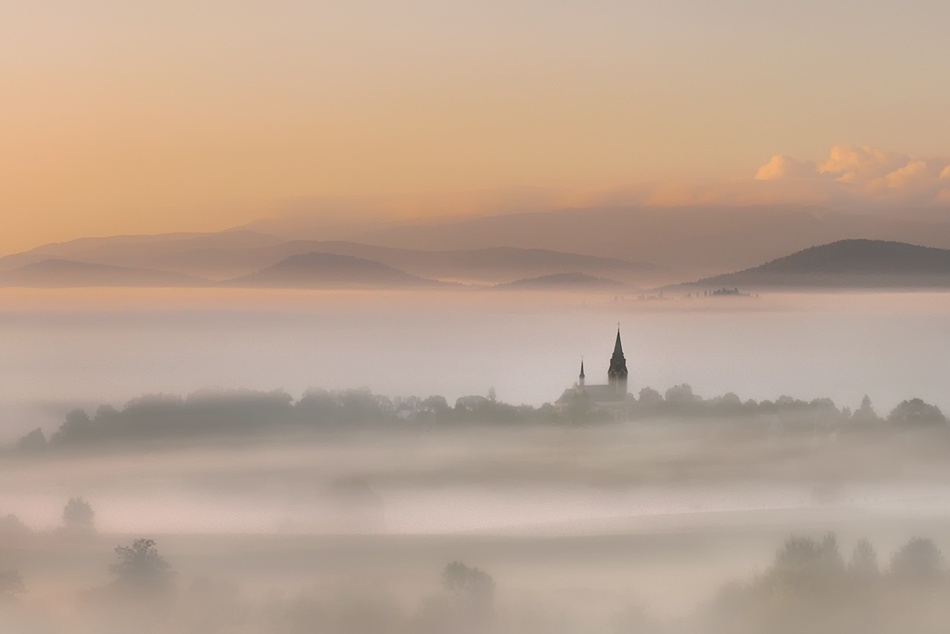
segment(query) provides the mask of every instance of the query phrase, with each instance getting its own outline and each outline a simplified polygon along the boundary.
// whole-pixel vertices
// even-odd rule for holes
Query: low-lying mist
[[[313,385],[338,390],[363,386],[385,395],[442,394],[449,400],[495,388],[500,400],[537,406],[554,400],[575,380],[582,356],[594,384],[604,380],[617,322],[621,324],[634,392],[647,385],[661,390],[686,382],[703,396],[734,392],[746,398],[775,400],[784,393],[808,400],[828,396],[841,406],[856,407],[865,393],[887,412],[902,400],[916,395],[947,410],[941,359],[950,356],[950,295],[938,293],[875,293],[639,300],[636,296],[605,294],[452,292],[401,291],[397,292],[77,289],[71,290],[2,289],[0,297],[0,440],[52,422],[46,413],[107,403],[117,407],[144,393],[186,393],[203,388],[285,389],[297,398]]]
[[[701,399],[681,385],[662,394],[645,389],[631,401],[632,420],[618,423],[595,412],[511,406],[487,397],[390,399],[366,391],[312,392],[296,401],[282,393],[230,392],[138,398],[121,409],[74,410],[56,430],[34,432],[7,446],[0,462],[0,624],[39,631],[108,632],[149,624],[144,631],[261,632],[786,632],[790,625],[885,633],[897,627],[934,628],[944,613],[938,597],[949,583],[941,553],[950,543],[950,431],[940,409],[912,398],[880,416],[869,401],[853,412],[827,400],[754,402],[724,397]],[[876,620],[858,607],[865,601],[895,606]]]
[[[0,632],[425,633],[640,633],[943,632],[950,579],[943,553],[950,552],[950,441],[939,356],[950,344],[945,296],[889,294],[886,306],[866,296],[710,300],[550,299],[415,299],[354,296],[322,306],[324,295],[276,294],[210,300],[147,294],[140,305],[108,294],[67,311],[39,293],[0,313],[0,337],[10,354],[0,361],[2,433],[0,437]],[[619,314],[633,389],[622,420],[594,407],[555,401],[574,380],[583,353],[590,383],[601,382]]]

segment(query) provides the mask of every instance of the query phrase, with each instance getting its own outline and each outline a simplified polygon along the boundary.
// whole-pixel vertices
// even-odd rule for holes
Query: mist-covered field
[[[17,573],[23,592],[6,591],[2,617],[31,631],[121,631],[146,617],[151,631],[344,632],[516,631],[523,632],[650,631],[781,631],[784,611],[817,610],[796,583],[849,584],[851,551],[863,537],[870,540],[879,559],[874,578],[891,579],[891,557],[917,536],[930,539],[936,550],[950,548],[950,437],[941,430],[890,432],[854,439],[779,432],[737,435],[737,420],[665,420],[640,423],[514,428],[474,424],[451,430],[376,430],[230,442],[223,438],[196,446],[112,446],[5,455],[3,462],[1,571]],[[732,582],[751,583],[774,568],[795,600],[789,605],[780,602],[754,629],[735,629],[711,622],[707,610],[727,610],[718,598]],[[167,578],[143,557],[126,573],[116,572],[116,547],[130,547],[139,539],[154,539],[153,550],[170,566]],[[807,541],[787,561],[776,569],[776,554],[791,535]],[[68,515],[66,502],[80,497],[92,512],[88,522]],[[444,575],[454,561],[470,574],[453,586]],[[835,533],[835,552],[807,549]],[[938,555],[936,580],[925,580],[929,592],[945,583]],[[490,594],[482,585],[473,569],[490,577]],[[827,572],[826,555],[841,568]],[[917,564],[929,575],[928,558]],[[898,593],[908,590],[894,577]]]
[[[938,632],[949,615],[942,599],[950,585],[942,553],[950,552],[950,444],[941,358],[950,350],[950,297],[938,294],[786,295],[760,298],[639,300],[635,297],[374,294],[248,293],[4,291],[0,322],[0,626],[10,632],[612,632]],[[546,406],[574,381],[583,354],[590,383],[602,383],[618,320],[630,370],[631,420],[577,419]],[[423,398],[445,396],[434,411]]]
[[[581,356],[586,360],[592,384],[604,381],[615,330],[619,321],[629,362],[631,392],[648,385],[661,391],[685,382],[705,397],[733,392],[744,398],[775,399],[784,394],[808,400],[825,396],[854,409],[866,393],[884,410],[913,395],[947,408],[942,359],[950,356],[950,295],[942,293],[778,294],[752,298],[639,299],[635,296],[557,293],[277,291],[72,289],[2,289],[0,297],[0,435],[56,422],[73,405],[121,404],[144,393],[185,393],[204,388],[282,389],[297,397],[309,388],[343,389],[363,387],[392,396],[441,394],[452,402],[461,395],[486,393],[492,386],[504,402],[538,404],[554,401],[576,378]]]

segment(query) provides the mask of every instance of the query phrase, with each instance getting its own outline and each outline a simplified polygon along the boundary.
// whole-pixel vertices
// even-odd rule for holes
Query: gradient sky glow
[[[0,253],[84,235],[226,228],[275,212],[289,201],[326,196],[404,197],[413,194],[537,187],[564,190],[611,190],[650,182],[749,179],[777,153],[817,162],[842,143],[883,148],[912,157],[950,157],[949,3],[944,0],[764,2],[760,0],[449,2],[431,0],[342,2],[218,0],[164,2],[4,0],[0,12]]]

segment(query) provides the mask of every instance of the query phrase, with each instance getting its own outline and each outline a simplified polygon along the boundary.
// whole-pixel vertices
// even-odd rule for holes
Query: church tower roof
[[[579,378],[582,379],[586,378],[585,375],[584,365],[583,358],[581,361]]]
[[[619,327],[618,329],[613,354],[612,354],[608,371],[608,376],[612,383],[615,381],[621,381],[625,383],[628,373],[626,362],[622,346]]]

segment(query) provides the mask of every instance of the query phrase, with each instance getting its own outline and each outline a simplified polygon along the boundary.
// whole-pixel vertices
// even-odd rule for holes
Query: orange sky
[[[0,5],[0,173],[0,253],[84,235],[214,229],[238,225],[313,197],[358,196],[383,200],[464,200],[466,192],[532,187],[577,194],[659,187],[658,202],[695,199],[693,183],[750,181],[775,153],[820,164],[834,146],[884,148],[908,158],[880,178],[902,168],[901,186],[920,168],[908,165],[922,156],[939,180],[942,158],[950,155],[950,83],[945,81],[950,3],[921,0],[877,3],[801,1],[780,6],[747,0],[501,2],[494,0],[459,6],[433,0],[324,2],[298,0],[135,3],[103,0],[80,3],[10,0]],[[766,175],[789,176],[785,162]],[[393,203],[401,214],[420,209]]]

